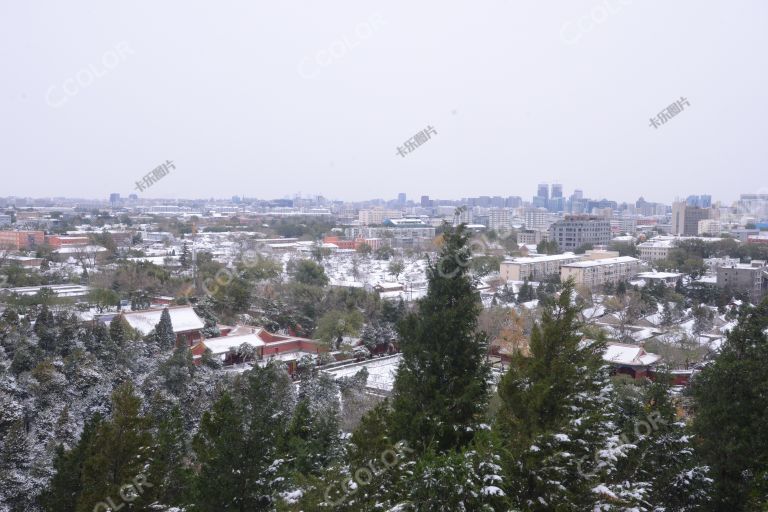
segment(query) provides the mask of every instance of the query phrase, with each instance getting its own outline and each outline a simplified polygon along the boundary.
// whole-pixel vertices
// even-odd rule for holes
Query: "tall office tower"
[[[403,205],[403,207],[406,203],[406,193],[400,193],[399,192],[397,201],[399,205]]]
[[[562,191],[562,184],[552,184],[551,192],[551,196],[547,203],[547,207],[549,211],[554,212],[559,212],[564,211],[565,207],[565,202]]]
[[[421,206],[424,207],[430,207],[431,205],[430,197],[427,195],[422,195],[420,201]]]
[[[111,193],[109,197],[109,201],[112,206],[115,206],[120,203],[120,201],[121,197],[119,193]]]
[[[539,208],[547,208],[549,199],[549,184],[539,184],[537,190],[537,195],[533,198],[532,203],[534,207]]]

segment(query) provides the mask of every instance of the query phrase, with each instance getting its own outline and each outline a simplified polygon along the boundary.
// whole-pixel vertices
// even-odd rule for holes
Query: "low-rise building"
[[[765,261],[759,260],[754,260],[750,263],[746,264],[741,263],[718,267],[717,272],[717,286],[721,288],[745,294],[753,304],[759,303],[768,293],[768,268]]]
[[[52,235],[46,235],[45,240],[48,245],[55,249],[58,249],[64,247],[82,247],[88,245],[90,240],[88,236],[82,236],[84,235],[76,236]]]
[[[0,231],[0,250],[4,249],[21,250],[33,249],[45,243],[45,233],[42,231]]]
[[[186,345],[192,346],[197,342],[203,339],[202,329],[204,328],[204,322],[195,312],[192,306],[177,306],[171,307],[145,310],[122,313],[125,319],[132,328],[136,330],[143,336],[149,334],[156,326],[160,321],[161,314],[164,309],[168,310],[176,337],[176,342],[178,346]]]
[[[616,284],[620,282],[629,280],[639,272],[640,266],[640,260],[627,256],[612,258],[581,261],[562,265],[561,270],[561,280],[564,281],[573,277],[575,284],[595,288],[610,283]]]
[[[382,225],[386,219],[397,219],[402,218],[402,212],[397,210],[371,209],[366,209],[358,211],[358,219],[361,225]]]
[[[612,367],[612,374],[618,374],[627,375],[635,379],[648,377],[652,377],[653,367],[662,359],[659,355],[646,352],[643,347],[638,345],[613,342],[608,342],[603,356],[603,360]]]
[[[543,230],[525,229],[517,232],[517,240],[518,244],[528,244],[537,245],[543,241],[549,241],[549,232]]]
[[[747,243],[755,245],[759,244],[762,245],[768,245],[768,232],[763,232],[757,235],[751,235],[747,237]]]
[[[271,360],[279,360],[286,364],[288,372],[293,375],[296,371],[298,360],[307,355],[315,359],[317,355],[328,351],[327,345],[316,340],[294,336],[271,333],[260,327],[241,326],[231,331],[227,336],[197,341],[191,349],[194,361],[198,363],[206,350],[210,350],[213,356],[221,360],[225,366],[250,362],[256,364],[265,364]],[[237,350],[243,345],[250,347],[249,355],[245,356]]]
[[[500,265],[500,275],[503,280],[524,281],[522,280],[537,281],[546,279],[560,274],[561,265],[580,261],[586,258],[582,255],[576,255],[572,253],[563,253],[565,254],[539,256],[516,258],[503,261]]]

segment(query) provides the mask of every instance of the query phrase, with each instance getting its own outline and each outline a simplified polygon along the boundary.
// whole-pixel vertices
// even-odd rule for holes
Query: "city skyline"
[[[760,48],[768,47],[768,6],[754,1],[737,10],[725,5],[561,1],[551,5],[499,3],[477,6],[348,4],[346,9],[287,5],[208,6],[192,11],[177,4],[94,7],[14,5],[0,8],[1,65],[16,72],[0,85],[1,124],[0,169],[13,183],[6,195],[107,197],[110,192],[130,193],[139,179],[165,160],[173,160],[177,169],[142,194],[147,198],[245,195],[259,197],[282,197],[293,192],[349,200],[406,193],[414,197],[458,198],[488,194],[490,190],[527,197],[539,182],[577,183],[590,197],[632,201],[640,197],[669,204],[677,196],[708,191],[729,202],[745,190],[768,190],[764,172],[768,151],[760,138],[768,129],[768,104]],[[435,134],[406,159],[397,154],[420,130]],[[697,23],[679,23],[695,11]],[[423,26],[433,27],[425,40]]]

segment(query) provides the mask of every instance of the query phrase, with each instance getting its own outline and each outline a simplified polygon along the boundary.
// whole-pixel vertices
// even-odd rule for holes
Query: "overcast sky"
[[[741,1],[581,0],[370,2],[251,1],[0,2],[0,196],[68,196],[105,198],[110,192],[133,193],[136,181],[167,159],[177,168],[139,195],[147,197],[228,197],[234,195],[264,198],[319,194],[335,199],[391,198],[404,191],[411,197],[456,198],[481,195],[533,195],[538,182],[562,182],[566,196],[579,187],[587,197],[671,202],[677,196],[705,193],[729,203],[743,192],[768,191],[768,59],[768,4],[763,0]],[[403,158],[396,149],[429,125],[437,134]],[[655,129],[649,120],[683,96],[688,102],[683,111]]]

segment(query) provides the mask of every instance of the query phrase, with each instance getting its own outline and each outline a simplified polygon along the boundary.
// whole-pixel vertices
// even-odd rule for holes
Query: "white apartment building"
[[[575,284],[591,288],[595,288],[603,285],[607,283],[618,283],[623,281],[627,281],[637,274],[640,269],[640,260],[627,256],[612,258],[582,261],[566,264],[561,266],[561,280],[564,281],[570,278],[574,279]]]
[[[547,230],[558,218],[558,216],[549,212],[543,208],[526,208],[523,214],[523,218],[525,229],[538,230]]]
[[[705,219],[698,222],[698,235],[711,234],[715,235],[719,234],[724,231],[723,226],[720,220],[714,219]]]
[[[359,222],[363,225],[382,225],[385,219],[399,219],[403,216],[401,211],[380,209],[363,209],[358,212],[358,216]]]
[[[670,250],[674,248],[673,243],[674,239],[664,238],[666,239],[654,239],[638,244],[637,247],[639,254],[641,260],[650,262],[667,259]]]
[[[511,218],[509,209],[503,208],[490,208],[488,215],[489,215],[488,228],[497,232],[505,232],[510,230],[511,226]]]
[[[670,236],[662,235],[637,245],[639,252],[640,260],[651,262],[668,258],[670,250],[675,248],[678,241],[698,239],[708,243],[718,242],[724,239],[717,237],[696,237],[698,236],[686,237]]]
[[[565,254],[517,258],[503,261],[500,265],[500,275],[502,279],[507,280],[522,281],[526,279],[530,281],[537,281],[560,274],[561,265],[577,262],[583,260],[586,256],[569,253],[563,253]]]

